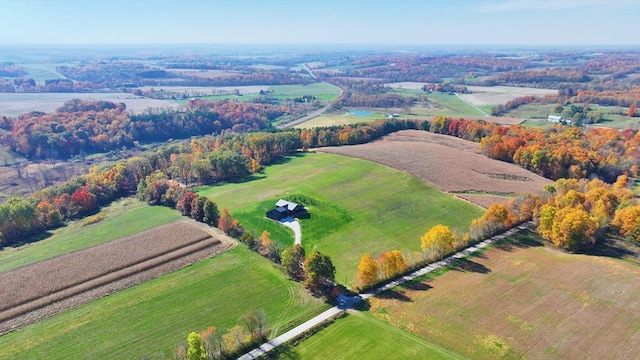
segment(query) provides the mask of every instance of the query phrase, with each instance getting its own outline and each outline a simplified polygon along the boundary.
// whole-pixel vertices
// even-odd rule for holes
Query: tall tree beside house
[[[316,250],[314,250],[304,263],[304,270],[306,271],[307,277],[303,284],[313,293],[316,294],[327,294],[333,286],[335,279],[335,268],[329,256],[323,254]]]
[[[289,247],[282,252],[281,262],[283,267],[288,275],[292,278],[296,280],[303,280],[305,277],[304,260],[305,262],[305,250],[298,244],[296,244],[290,247]]]

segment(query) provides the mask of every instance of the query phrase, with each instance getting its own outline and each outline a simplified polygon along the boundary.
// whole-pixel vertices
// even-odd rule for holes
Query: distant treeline
[[[48,114],[37,112],[27,113],[14,118],[3,117],[0,121],[0,142],[11,150],[31,159],[42,158],[55,158],[64,159],[74,156],[135,146],[137,141],[148,142],[163,141],[207,134],[219,134],[225,131],[242,132],[271,129],[271,121],[289,111],[286,107],[228,101],[191,101],[189,110],[185,111],[168,110],[163,112],[134,115],[129,115],[124,104],[105,101],[92,101],[75,99],[66,103],[56,111]]]

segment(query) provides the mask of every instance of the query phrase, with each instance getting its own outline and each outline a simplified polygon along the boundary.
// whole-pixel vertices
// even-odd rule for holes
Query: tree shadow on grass
[[[402,285],[402,287],[416,291],[426,291],[432,289],[433,287],[425,282],[421,281],[411,281]]]
[[[545,246],[541,240],[539,235],[532,230],[527,229],[518,232],[502,240],[496,242],[492,245],[500,250],[507,251],[513,251],[519,249],[523,249],[532,247],[536,247]]]
[[[10,247],[16,248],[29,244],[35,243],[46,239],[52,236],[54,234],[50,231],[46,231],[41,233],[33,235],[25,239],[21,239],[5,247],[5,246],[0,245],[0,251],[4,250],[6,248],[12,248]]]
[[[404,302],[412,302],[413,300],[407,296],[405,295],[404,291],[396,290],[391,290],[383,292],[377,295],[378,298],[393,300],[396,300]]]
[[[585,255],[609,257],[626,260],[639,263],[640,251],[640,247],[637,245],[612,236],[606,236],[605,238],[599,241],[593,246],[577,252]]]
[[[466,259],[460,259],[456,262],[456,266],[452,270],[463,272],[473,272],[483,274],[487,274],[491,273],[491,270],[485,266],[476,262]]]

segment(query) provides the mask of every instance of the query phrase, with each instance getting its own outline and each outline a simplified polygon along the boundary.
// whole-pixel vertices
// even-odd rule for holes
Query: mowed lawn
[[[150,229],[160,225],[175,221],[182,218],[178,211],[159,206],[150,206],[133,198],[126,198],[117,201],[101,210],[97,217],[104,216],[101,221],[93,224],[87,224],[87,218],[71,222],[67,225],[52,231],[51,237],[16,248],[4,248],[0,253],[0,272],[93,246]]]
[[[538,234],[528,231],[513,236],[514,243],[501,243],[476,257],[463,261],[460,266],[437,277],[413,282],[372,299],[370,310],[375,316],[463,356],[476,359],[526,358],[537,359],[637,359],[640,345],[640,266],[616,259],[568,253],[540,244]]]
[[[366,359],[370,360],[407,359],[462,359],[453,353],[428,342],[421,338],[405,330],[396,327],[380,320],[367,313],[353,312],[346,316],[338,319],[332,324],[290,349],[296,359],[308,360],[315,359]],[[285,360],[292,357],[280,356]]]
[[[273,335],[279,334],[316,315],[329,306],[311,297],[299,284],[286,279],[281,270],[267,260],[243,247],[238,247],[226,253],[67,311],[50,318],[0,337],[0,359],[134,359],[161,352],[169,359],[176,345],[187,338],[189,332],[203,330],[210,326],[229,328],[237,324],[240,316],[253,310],[264,309]]]
[[[255,231],[257,237],[264,230],[270,231],[272,240],[284,246],[293,245],[293,233],[287,228],[265,217],[265,213],[272,208],[278,199],[293,195],[302,195],[313,200],[314,204],[307,205],[312,218],[302,220],[302,245],[308,253],[314,249],[329,255],[337,267],[337,281],[350,286],[355,279],[356,266],[363,253],[369,253],[376,257],[388,250],[397,249],[410,256],[420,256],[420,237],[433,226],[441,223],[467,232],[471,219],[482,215],[482,210],[478,207],[443,193],[417,178],[406,173],[369,161],[338,155],[319,153],[308,153],[289,157],[286,162],[268,167],[260,174],[246,182],[199,188],[199,194],[207,196],[217,202],[219,208],[227,207],[236,218],[248,229]]]

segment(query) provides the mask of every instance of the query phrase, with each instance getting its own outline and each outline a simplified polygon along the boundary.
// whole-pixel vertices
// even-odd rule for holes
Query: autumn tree
[[[205,351],[200,335],[192,331],[188,336],[187,340],[188,344],[187,355],[187,360],[206,360],[206,355]]]
[[[247,331],[250,335],[252,341],[262,340],[266,338],[267,318],[265,311],[261,309],[256,311],[248,313],[240,317],[240,322],[244,324]]]
[[[316,250],[314,250],[304,263],[304,269],[307,276],[303,284],[314,294],[326,294],[334,284],[335,280],[335,268],[329,256],[323,254]]]
[[[628,236],[632,238],[636,241],[640,241],[640,205],[633,206],[628,206],[617,210],[613,219],[612,224],[618,228],[621,235]]]
[[[427,253],[434,253],[439,259],[443,258],[445,254],[449,253],[454,250],[455,238],[449,227],[440,224],[433,227],[421,237],[421,246],[423,251]]]
[[[379,266],[382,272],[382,276],[386,278],[390,278],[401,273],[405,271],[407,267],[404,257],[400,251],[396,250],[392,250],[381,254],[379,261]]]
[[[282,252],[281,261],[283,267],[288,275],[292,278],[296,280],[303,280],[305,277],[304,265],[305,257],[305,250],[298,244],[296,244],[287,248]]]
[[[554,217],[554,221],[551,232],[551,241],[557,246],[571,251],[575,251],[584,245],[595,243],[595,234],[597,230],[597,222],[589,216],[587,212],[581,208],[566,207],[557,211]]]
[[[361,258],[357,268],[358,269],[357,276],[357,280],[359,287],[364,288],[370,286],[376,283],[379,279],[379,266],[378,262],[373,259],[369,253],[365,253]]]
[[[218,223],[218,228],[228,234],[230,232],[234,225],[234,219],[227,208],[223,208]]]

